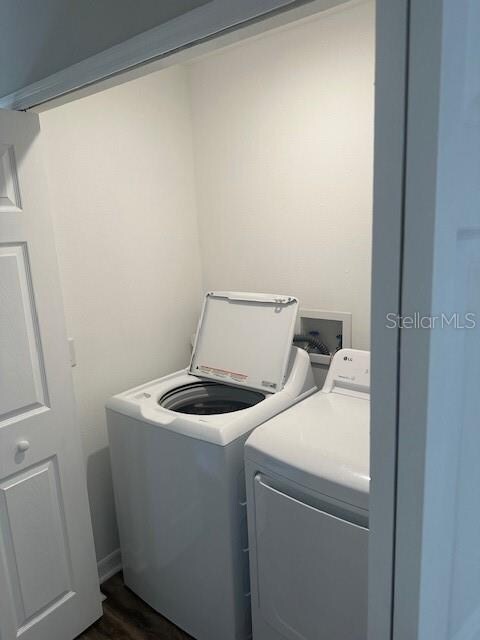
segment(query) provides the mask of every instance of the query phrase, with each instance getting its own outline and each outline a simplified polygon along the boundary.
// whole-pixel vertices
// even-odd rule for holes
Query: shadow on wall
[[[109,448],[105,447],[93,453],[88,457],[86,468],[88,492],[96,550],[97,561],[103,560],[107,556],[112,553],[112,535],[115,541],[114,550],[119,548],[118,530],[115,511],[111,468]],[[109,532],[109,539],[105,540],[104,531]]]

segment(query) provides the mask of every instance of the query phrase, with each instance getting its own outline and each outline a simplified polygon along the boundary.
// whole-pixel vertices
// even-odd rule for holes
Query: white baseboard
[[[115,550],[104,558],[98,561],[97,566],[100,584],[102,584],[111,577],[122,569],[122,564],[120,548]]]

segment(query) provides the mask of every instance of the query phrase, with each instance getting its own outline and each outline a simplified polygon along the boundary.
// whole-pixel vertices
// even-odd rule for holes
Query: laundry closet
[[[40,116],[46,170],[72,362],[79,425],[84,450],[91,513],[99,572],[108,577],[119,567],[120,557],[104,406],[110,396],[188,366],[193,339],[206,291],[268,292],[296,296],[307,320],[302,332],[315,328],[315,318],[345,320],[349,333],[346,346],[369,351],[373,166],[375,7],[373,0],[354,0],[285,25],[273,24],[261,33],[181,53],[171,64],[165,59],[149,72],[141,70],[110,87],[41,107]],[[325,378],[329,361],[312,359],[317,382]]]

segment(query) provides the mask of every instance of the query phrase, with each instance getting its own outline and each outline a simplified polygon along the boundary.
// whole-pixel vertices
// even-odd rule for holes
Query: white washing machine
[[[244,442],[254,428],[316,390],[307,352],[291,347],[298,301],[290,296],[220,292],[210,292],[206,296],[196,336],[190,367],[113,397],[107,404],[107,419],[125,583],[155,609],[198,640],[241,640],[251,635],[251,624],[244,463]]]
[[[343,348],[334,357],[323,389],[259,427],[247,440],[245,449],[252,598],[253,640],[365,640],[367,636],[367,569],[369,470],[369,352]]]

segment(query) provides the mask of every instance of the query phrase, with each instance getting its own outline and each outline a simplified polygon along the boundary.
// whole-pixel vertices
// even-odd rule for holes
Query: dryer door
[[[255,479],[255,515],[256,537],[255,546],[257,583],[255,587],[260,624],[264,621],[286,640],[363,640],[367,637],[367,559],[368,529],[331,515],[298,500],[272,487],[266,478],[258,474]]]

